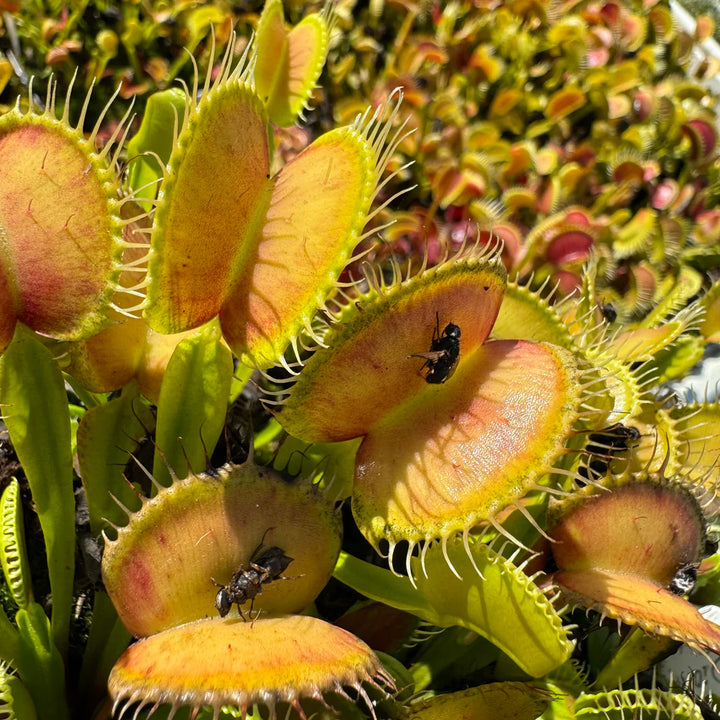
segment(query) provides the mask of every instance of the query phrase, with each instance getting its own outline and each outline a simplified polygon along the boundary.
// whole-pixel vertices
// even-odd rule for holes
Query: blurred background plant
[[[696,16],[702,15],[706,15],[714,21],[714,26],[713,36],[715,40],[720,41],[720,9],[717,4],[709,0],[685,0],[683,6],[692,14]]]
[[[27,85],[31,77],[44,81],[52,72],[58,79],[62,94],[77,68],[86,88],[94,81],[98,89],[92,109],[96,115],[121,82],[123,97],[137,97],[141,107],[147,94],[171,86],[176,78],[191,79],[193,70],[189,67],[190,53],[207,62],[209,31],[211,25],[219,42],[226,42],[234,27],[244,39],[256,20],[263,3],[254,3],[254,10],[242,3],[218,2],[133,2],[123,3],[101,2],[3,2],[0,26],[0,49],[3,53],[0,74],[0,86],[10,85],[3,97],[13,100]]]
[[[717,100],[704,81],[716,75],[720,60],[709,56],[700,64],[692,59],[693,38],[680,31],[666,2],[526,2],[376,3],[358,17],[350,2],[337,11],[344,34],[330,54],[325,90],[336,121],[352,115],[367,98],[377,103],[397,84],[406,88],[405,113],[415,132],[401,148],[403,159],[415,161],[402,180],[416,187],[387,213],[397,221],[387,236],[389,252],[414,257],[427,240],[431,261],[447,246],[458,247],[468,230],[502,237],[507,269],[536,288],[549,278],[563,296],[579,288],[582,265],[593,251],[600,263],[595,296],[599,304],[612,303],[621,321],[638,320],[671,291],[681,304],[701,290],[707,268],[717,267],[719,186]],[[695,40],[709,29],[700,23]]]

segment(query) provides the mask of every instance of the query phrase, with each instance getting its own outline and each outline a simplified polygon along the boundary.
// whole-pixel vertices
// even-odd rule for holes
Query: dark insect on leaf
[[[433,384],[440,384],[445,382],[453,375],[460,353],[460,341],[461,331],[459,327],[452,323],[448,323],[441,334],[439,328],[439,314],[436,312],[436,325],[429,352],[412,353],[407,357],[419,357],[425,360],[423,367],[428,369],[425,376],[426,382]]]
[[[668,590],[677,595],[686,595],[690,593],[694,587],[697,580],[697,568],[692,565],[687,565],[680,568],[670,582]]]
[[[237,604],[240,615],[245,621],[245,617],[240,606],[249,600],[251,614],[255,597],[262,592],[262,586],[279,579],[292,579],[282,575],[293,559],[285,554],[282,548],[275,546],[270,547],[263,551],[264,539],[271,528],[267,528],[260,543],[251,556],[248,569],[241,565],[238,571],[233,574],[229,583],[225,585],[212,581],[220,589],[216,595],[215,606],[221,617],[225,617],[229,612],[233,604]]]
[[[606,321],[610,324],[614,323],[617,319],[617,312],[613,305],[609,303],[603,304],[599,307],[601,313]]]
[[[586,479],[590,477],[588,473],[592,473],[593,477],[597,478],[606,475],[610,462],[622,452],[630,448],[642,436],[637,428],[617,423],[613,425],[590,434],[588,440],[585,451],[591,458],[587,467],[580,467],[579,471]]]

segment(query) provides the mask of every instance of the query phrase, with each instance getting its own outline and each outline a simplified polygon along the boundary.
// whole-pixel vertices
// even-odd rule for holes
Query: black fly
[[[616,423],[616,424],[594,432],[589,435],[585,451],[590,457],[589,467],[580,467],[579,472],[586,478],[590,477],[589,472],[595,477],[606,475],[610,462],[622,452],[627,450],[639,440],[641,436],[640,432],[637,428]]]
[[[617,312],[614,306],[609,303],[604,304],[599,306],[600,312],[609,325],[613,323],[617,320]]]
[[[455,369],[460,351],[460,340],[461,332],[459,327],[452,323],[448,323],[441,334],[439,328],[439,314],[436,312],[436,327],[429,352],[413,353],[407,357],[419,357],[425,359],[424,367],[429,369],[425,376],[426,382],[433,384],[441,384],[451,377]]]
[[[282,548],[275,546],[270,547],[262,551],[264,538],[270,528],[264,533],[260,543],[251,556],[248,569],[241,565],[239,570],[232,575],[230,582],[225,586],[212,579],[213,583],[220,588],[216,596],[215,606],[221,617],[227,616],[233,604],[237,604],[240,616],[245,620],[242,610],[240,606],[249,600],[251,601],[250,612],[252,612],[255,597],[262,592],[262,586],[279,579],[290,579],[282,575],[293,559],[285,554]]]
[[[693,589],[697,580],[697,567],[693,565],[685,565],[678,570],[670,582],[668,589],[674,594],[683,596],[689,594]]]

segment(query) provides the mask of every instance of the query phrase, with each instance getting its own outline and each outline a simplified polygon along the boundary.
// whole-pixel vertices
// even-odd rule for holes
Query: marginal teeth
[[[214,618],[191,623],[162,632],[133,644],[121,657],[109,676],[109,692],[115,700],[114,711],[122,703],[121,717],[139,701],[140,708],[154,702],[150,715],[161,705],[171,705],[171,714],[184,707],[197,708],[209,705],[216,714],[224,706],[233,706],[241,711],[240,717],[246,717],[246,708],[256,704],[264,706],[271,716],[284,713],[284,704],[301,713],[303,700],[313,699],[332,709],[332,695],[338,695],[350,699],[348,688],[374,714],[374,704],[363,685],[385,692],[384,687],[394,689],[394,683],[367,645],[346,631],[316,618],[305,616],[286,616],[245,623]]]

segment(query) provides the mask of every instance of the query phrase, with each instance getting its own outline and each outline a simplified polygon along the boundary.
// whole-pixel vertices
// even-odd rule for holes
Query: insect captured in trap
[[[250,600],[250,614],[253,608],[255,597],[262,592],[262,586],[279,579],[292,579],[282,575],[294,558],[287,556],[282,548],[273,545],[263,550],[265,537],[271,528],[265,531],[259,544],[251,556],[248,567],[241,566],[232,576],[228,584],[224,585],[212,579],[213,583],[220,588],[215,598],[215,606],[221,617],[225,617],[229,612],[233,604],[237,604],[240,615],[244,620],[246,619],[240,606]]]
[[[601,477],[607,473],[610,463],[623,452],[634,446],[641,436],[640,430],[633,426],[626,426],[620,423],[616,424],[594,432],[589,435],[585,451],[590,458],[589,465],[580,467],[579,472],[584,478]]]
[[[678,570],[670,582],[668,589],[674,594],[683,596],[689,594],[693,589],[697,580],[697,567],[693,565],[685,565]]]
[[[426,382],[433,384],[440,384],[446,382],[452,375],[456,367],[460,352],[460,341],[461,331],[459,327],[453,323],[448,323],[440,334],[439,315],[436,312],[436,325],[429,352],[412,353],[407,357],[419,357],[425,360],[423,367],[428,369],[425,378]]]

